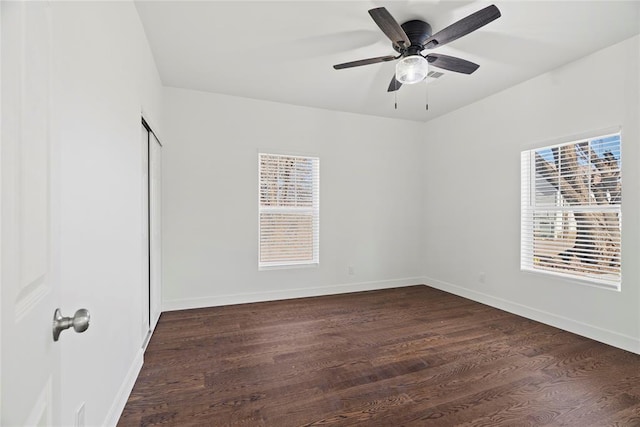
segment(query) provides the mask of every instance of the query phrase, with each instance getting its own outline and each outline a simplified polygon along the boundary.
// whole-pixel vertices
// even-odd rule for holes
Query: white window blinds
[[[319,263],[319,159],[315,157],[307,157],[259,153],[259,268]]]
[[[564,276],[582,279],[619,290],[621,279],[621,146],[620,133],[601,137],[525,151],[521,153],[521,269],[542,271]]]

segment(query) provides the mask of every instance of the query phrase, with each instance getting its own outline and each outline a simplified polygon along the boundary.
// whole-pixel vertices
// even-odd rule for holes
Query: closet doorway
[[[141,128],[142,162],[142,218],[143,224],[142,249],[143,255],[142,278],[142,346],[145,347],[160,316],[161,310],[162,267],[161,218],[161,163],[162,145],[154,132],[147,122],[142,118]]]

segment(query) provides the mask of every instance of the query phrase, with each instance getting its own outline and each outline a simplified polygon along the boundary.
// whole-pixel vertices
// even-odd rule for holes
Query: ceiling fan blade
[[[395,56],[384,56],[382,57],[378,57],[365,59],[334,65],[333,68],[337,70],[342,69],[360,66],[389,61],[399,58]]]
[[[430,54],[425,57],[431,66],[455,72],[466,74],[471,74],[479,68],[479,65],[469,61],[460,58],[439,54]]]
[[[396,80],[395,74],[394,74],[388,88],[387,92],[393,92],[399,89],[402,85],[403,84]]]
[[[472,32],[493,21],[501,16],[499,9],[494,5],[490,5],[454,23],[433,35],[426,40],[424,44],[424,49],[431,49],[446,44]]]
[[[372,18],[387,37],[396,45],[401,46],[402,43],[406,49],[411,45],[411,43],[406,33],[385,7],[378,7],[380,8],[375,8],[368,11]]]

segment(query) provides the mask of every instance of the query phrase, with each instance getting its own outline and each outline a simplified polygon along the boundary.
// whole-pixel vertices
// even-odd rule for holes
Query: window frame
[[[522,272],[552,276],[568,281],[600,288],[620,291],[622,283],[622,197],[614,204],[595,204],[592,199],[593,195],[590,171],[595,167],[591,155],[586,163],[589,168],[589,182],[587,186],[589,193],[589,201],[585,204],[571,206],[567,200],[565,206],[557,200],[564,200],[561,190],[556,187],[557,199],[555,205],[538,205],[534,202],[541,196],[536,195],[536,164],[535,153],[551,149],[559,149],[564,146],[588,143],[589,153],[593,150],[593,143],[617,136],[617,155],[619,188],[622,195],[622,173],[623,155],[622,132],[620,128],[569,138],[538,144],[521,149],[521,199],[520,268]],[[617,271],[610,275],[603,273],[590,272],[584,265],[577,267],[573,274],[568,267],[563,269],[554,265],[549,265],[545,268],[536,268],[535,239],[536,213],[546,213],[567,214],[567,219],[561,219],[563,229],[571,220],[577,228],[576,213],[593,212],[606,213],[616,213],[619,238],[617,242]],[[559,227],[556,220],[555,228]]]
[[[307,155],[269,151],[261,151],[258,152],[258,271],[266,270],[285,269],[318,267],[320,260],[319,253],[319,190],[320,160],[318,156]],[[300,159],[311,162],[311,193],[312,205],[304,207],[298,206],[281,206],[277,205],[269,206],[264,206],[262,202],[263,174],[262,175],[263,156],[283,158]],[[263,213],[267,213],[285,215],[291,214],[296,215],[307,215],[311,216],[311,224],[310,231],[312,235],[311,256],[309,259],[300,260],[290,259],[284,259],[273,261],[262,261],[263,249],[263,236],[262,217]]]

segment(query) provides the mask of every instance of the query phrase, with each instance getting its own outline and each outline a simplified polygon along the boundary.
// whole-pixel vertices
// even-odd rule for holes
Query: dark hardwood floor
[[[163,313],[145,355],[145,363],[118,426],[164,425],[185,426],[300,426],[304,425],[367,426],[640,426],[640,356],[424,286],[341,295]]]

